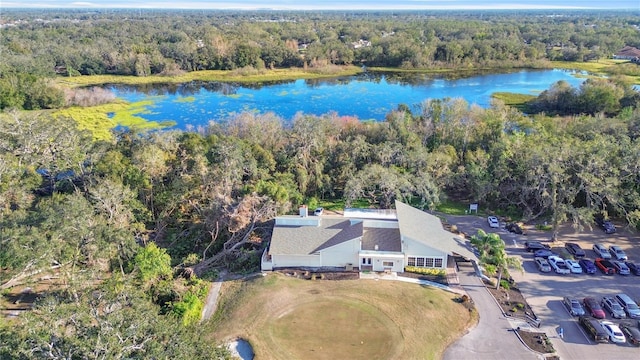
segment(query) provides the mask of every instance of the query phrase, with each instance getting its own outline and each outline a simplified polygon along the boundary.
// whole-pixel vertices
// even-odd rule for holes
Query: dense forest
[[[305,204],[313,207],[322,202],[390,208],[397,198],[424,209],[436,209],[441,202],[478,202],[485,208],[526,221],[572,222],[577,226],[592,226],[594,214],[604,213],[634,227],[640,220],[640,95],[619,77],[589,79],[578,89],[559,82],[527,104],[533,111],[527,115],[498,101],[486,109],[470,105],[461,99],[426,99],[420,104],[401,104],[380,123],[327,114],[282,119],[270,114],[243,113],[213,122],[200,132],[115,130],[111,141],[97,141],[90,132],[79,130],[73,118],[55,117],[49,112],[23,110],[65,107],[65,95],[54,82],[61,77],[94,74],[146,75],[198,70],[365,63],[369,66],[412,68],[526,67],[552,59],[587,60],[604,58],[625,45],[640,46],[639,17],[624,13],[567,13],[562,17],[538,12],[524,16],[501,13],[445,13],[367,14],[319,13],[75,12],[15,13],[3,14],[0,73],[0,103],[5,110],[0,116],[0,289],[7,299],[21,296],[12,290],[31,286],[40,296],[33,309],[11,319],[0,316],[0,359],[168,358],[227,358],[229,353],[202,334],[216,322],[198,324],[208,283],[221,270],[244,274],[256,271],[270,235],[272,218]]]
[[[147,11],[103,10],[61,12],[52,10],[33,12],[8,9],[3,11],[0,37],[0,108],[46,109],[65,106],[64,92],[52,84],[50,78],[56,75],[71,76],[102,74],[146,76],[156,74],[168,76],[196,70],[228,70],[248,67],[257,68],[319,67],[328,64],[363,64],[370,67],[390,67],[406,69],[466,69],[529,67],[548,67],[548,60],[587,61],[608,58],[625,46],[640,47],[639,18],[636,13],[619,11],[601,12],[470,12],[352,12],[326,12],[320,13],[286,12]]]

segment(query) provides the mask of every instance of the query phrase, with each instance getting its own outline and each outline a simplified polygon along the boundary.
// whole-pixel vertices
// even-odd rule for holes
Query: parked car
[[[623,249],[621,247],[614,245],[613,245],[609,247],[609,252],[611,253],[612,257],[616,259],[617,260],[628,260],[627,256]]]
[[[626,338],[620,329],[617,324],[614,323],[609,321],[602,321],[601,323],[610,341],[616,343],[624,343],[626,342]]]
[[[546,244],[544,244],[538,241],[528,241],[524,243],[525,247],[528,252],[533,252],[539,250],[549,250],[550,246]]]
[[[640,330],[636,327],[631,324],[625,323],[623,323],[619,326],[621,331],[622,331],[626,338],[629,343],[636,346],[640,346]]]
[[[606,314],[602,307],[595,298],[591,297],[587,297],[583,299],[583,305],[585,309],[585,311],[595,318],[602,319],[606,318]]]
[[[578,299],[572,298],[565,296],[562,301],[565,306],[569,312],[572,316],[581,316],[585,315],[585,311],[582,305]]]
[[[543,249],[539,250],[536,250],[534,253],[534,257],[541,257],[546,259],[550,256],[557,256],[557,254],[547,249]]]
[[[506,230],[512,233],[523,235],[523,231],[521,227],[516,223],[508,223],[505,227]]]
[[[616,273],[616,270],[612,262],[608,260],[600,258],[596,258],[595,263],[596,267],[600,269],[604,274],[608,275],[612,275]]]
[[[625,263],[630,270],[630,272],[637,276],[640,276],[640,265],[638,265],[632,262],[627,261]]]
[[[570,270],[563,259],[557,256],[553,255],[547,258],[548,261],[554,271],[558,274],[569,274]]]
[[[582,268],[584,273],[591,274],[595,274],[597,269],[595,265],[591,260],[582,258],[584,259],[580,259],[578,263],[579,263]]]
[[[592,248],[595,253],[596,253],[597,257],[604,259],[611,259],[611,255],[605,246],[601,244],[597,243],[595,244],[594,244]]]
[[[323,211],[325,210],[321,207],[319,207],[315,209],[314,214],[314,215],[318,216],[323,215]]]
[[[579,274],[583,273],[583,272],[582,268],[578,262],[578,261],[567,259],[566,258],[565,263],[570,270],[571,273],[575,274]]]
[[[499,228],[499,221],[497,217],[493,216],[488,216],[487,221],[488,219],[488,223],[491,228]]]
[[[608,336],[604,329],[598,320],[584,316],[579,318],[579,324],[592,339],[597,342],[608,342]]]
[[[576,258],[581,258],[586,256],[586,254],[584,250],[578,244],[569,242],[565,243],[565,247],[569,253],[573,255]]]
[[[620,304],[629,318],[640,319],[640,307],[627,295],[623,293],[615,295],[615,298]]]
[[[535,256],[534,261],[539,271],[544,272],[551,272],[551,270],[552,270],[550,265],[546,259],[542,257],[536,257]]]
[[[602,215],[599,215],[595,217],[595,221],[598,226],[607,234],[612,234],[616,232],[616,230],[615,226],[610,220],[606,220]]]
[[[600,305],[610,313],[613,318],[621,319],[626,317],[626,314],[621,304],[613,297],[607,296],[604,296]]]
[[[621,275],[630,275],[630,270],[624,262],[620,261],[612,261],[614,267],[617,273]]]

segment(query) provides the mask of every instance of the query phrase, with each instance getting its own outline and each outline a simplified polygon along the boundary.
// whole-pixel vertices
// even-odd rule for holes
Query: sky
[[[490,1],[482,0],[337,0],[253,0],[240,1],[172,0],[8,0],[0,0],[0,8],[19,7],[26,8],[131,8],[194,9],[236,9],[251,10],[262,9],[285,10],[338,10],[351,9],[420,10],[475,9],[631,9],[640,10],[640,0],[494,0]]]

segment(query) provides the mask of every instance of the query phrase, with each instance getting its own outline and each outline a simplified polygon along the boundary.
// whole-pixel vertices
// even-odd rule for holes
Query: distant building
[[[640,50],[634,47],[628,46],[626,46],[618,52],[613,55],[613,58],[616,59],[630,60],[636,62],[638,62],[640,58]]]

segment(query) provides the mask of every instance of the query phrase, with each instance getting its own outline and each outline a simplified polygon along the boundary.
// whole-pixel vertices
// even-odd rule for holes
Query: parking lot
[[[555,244],[550,242],[550,232],[538,231],[527,229],[526,235],[518,235],[510,233],[503,229],[491,229],[485,218],[460,217],[449,219],[463,232],[472,235],[480,228],[488,232],[498,232],[505,242],[508,255],[521,257],[525,272],[512,271],[512,275],[532,308],[541,321],[541,327],[552,339],[553,344],[562,359],[624,359],[639,358],[640,349],[626,344],[601,343],[597,344],[587,337],[578,324],[576,317],[571,316],[562,302],[564,295],[581,299],[588,296],[593,297],[600,301],[603,296],[614,296],[619,293],[626,293],[636,301],[640,300],[640,276],[604,275],[599,269],[594,275],[580,274],[559,275],[554,273],[540,273],[533,262],[533,254],[525,251],[524,241],[540,241],[551,246],[553,251],[563,256],[567,254],[564,250],[564,242],[576,242],[585,250],[587,259],[595,260],[595,254],[591,248],[596,241],[605,245],[619,245],[626,251],[629,261],[640,263],[640,237],[621,228],[617,233],[608,235],[598,228],[588,229],[578,232],[569,227],[562,229],[559,239]],[[561,326],[564,331],[564,339],[560,339],[557,335]],[[612,320],[608,312],[607,319],[619,324],[621,320]],[[638,320],[622,320],[632,322],[638,327]]]

